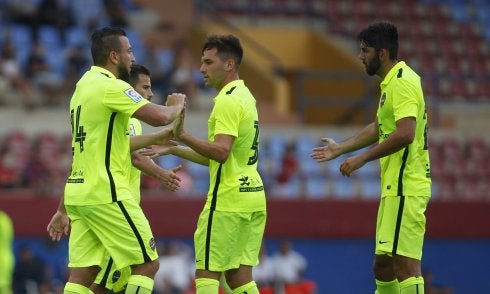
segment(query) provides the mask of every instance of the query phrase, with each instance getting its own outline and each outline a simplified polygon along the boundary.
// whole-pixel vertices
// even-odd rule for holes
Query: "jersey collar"
[[[107,76],[111,78],[117,79],[113,73],[106,69],[98,66],[91,66],[90,72],[91,71],[93,71],[98,72]]]
[[[405,66],[407,64],[403,61],[400,61],[392,67],[383,80],[381,84],[381,88],[382,87],[386,86],[393,77],[394,76],[398,73],[399,69]]]
[[[216,101],[217,98],[223,95],[226,95],[226,92],[230,91],[231,88],[239,86],[243,86],[244,85],[244,81],[242,80],[234,80],[230,82],[223,87],[218,94],[213,100],[214,101]]]

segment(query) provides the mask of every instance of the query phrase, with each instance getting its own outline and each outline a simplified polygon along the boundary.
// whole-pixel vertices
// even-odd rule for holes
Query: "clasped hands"
[[[182,106],[182,108],[176,119],[174,121],[172,128],[166,128],[158,132],[158,138],[153,145],[148,146],[140,151],[141,154],[153,158],[163,155],[171,154],[171,148],[178,146],[176,142],[179,141],[185,132],[184,128],[184,124],[186,104],[186,97],[184,94],[176,93],[167,96],[167,101],[166,106]]]

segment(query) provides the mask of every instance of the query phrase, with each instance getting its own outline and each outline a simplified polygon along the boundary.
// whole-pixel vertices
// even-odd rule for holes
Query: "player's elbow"
[[[220,151],[216,156],[215,160],[220,163],[222,164],[226,162],[229,156],[230,150],[228,149],[222,149],[224,150],[220,150]]]
[[[402,134],[401,135],[399,138],[402,144],[402,145],[406,146],[411,144],[413,141],[415,137],[415,136],[414,132],[406,132]]]
[[[137,118],[154,127],[169,125],[173,120],[171,114],[167,111],[165,107],[150,103],[140,108],[140,109],[135,112],[133,116]]]

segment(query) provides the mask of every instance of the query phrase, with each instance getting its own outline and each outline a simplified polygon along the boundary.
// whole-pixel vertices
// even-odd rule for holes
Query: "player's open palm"
[[[148,156],[153,159],[154,158],[165,155],[172,154],[172,148],[176,147],[177,145],[174,141],[170,141],[165,144],[159,145],[152,145],[148,146],[145,148],[138,151],[141,155]]]
[[[341,151],[339,147],[339,143],[338,145],[335,140],[330,138],[321,138],[322,143],[323,142],[327,144],[324,146],[319,146],[312,149],[312,154],[310,155],[312,159],[316,160],[318,162],[323,162],[331,160],[341,155]]]
[[[179,166],[175,167],[170,170],[165,170],[162,175],[160,179],[160,183],[167,189],[173,192],[177,191],[180,187],[180,183],[181,179],[180,178],[177,174],[177,172],[183,168],[180,164]]]
[[[68,215],[59,211],[57,211],[53,216],[50,221],[47,227],[47,230],[49,235],[53,241],[59,241],[61,238],[63,234],[67,236],[70,230],[70,221]]]

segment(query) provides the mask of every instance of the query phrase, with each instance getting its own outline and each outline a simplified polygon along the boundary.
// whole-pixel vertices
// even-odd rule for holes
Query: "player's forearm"
[[[66,209],[64,203],[64,196],[65,195],[61,196],[60,201],[58,207],[57,211],[58,210],[60,212],[64,214],[66,214]]]
[[[168,125],[174,121],[180,114],[183,108],[183,104],[180,104],[168,106],[163,106],[150,103],[143,106],[134,113],[132,116],[150,125],[155,127]]]
[[[358,150],[371,145],[378,141],[378,131],[375,121],[365,127],[357,133],[352,137],[344,141],[340,145],[341,150],[343,154]]]
[[[185,159],[202,165],[209,166],[209,159],[206,157],[198,153],[189,147],[185,146],[176,146],[172,148],[172,154],[174,155]]]
[[[179,138],[179,141],[183,143],[199,154],[209,159],[222,163],[226,161],[229,155],[231,147],[227,145],[217,141],[212,142],[198,138],[191,134],[184,131]]]
[[[162,168],[151,159],[147,156],[142,155],[138,154],[133,154],[132,159],[132,164],[138,169],[145,174],[156,179],[160,179],[161,170]]]
[[[135,136],[130,137],[130,151],[132,152],[139,149],[144,148],[150,145],[157,144],[162,144],[163,142],[167,142],[170,134],[170,131],[166,129],[160,130],[162,131],[152,133]]]

